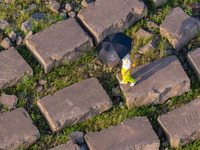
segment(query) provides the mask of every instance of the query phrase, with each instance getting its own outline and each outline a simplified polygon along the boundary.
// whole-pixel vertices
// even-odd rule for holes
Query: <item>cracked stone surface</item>
[[[35,142],[40,137],[40,133],[34,124],[29,115],[24,108],[20,107],[22,108],[17,108],[16,110],[10,111],[0,114],[0,149],[4,150],[14,150],[18,148],[23,144],[24,148],[27,148]]]
[[[100,0],[97,0],[94,5],[90,5],[86,8],[79,11],[78,16],[77,16],[86,29],[92,36],[94,39],[95,44],[97,44],[100,42],[109,34],[125,31],[128,27],[136,22],[140,19],[144,17],[148,12],[147,8],[142,0],[108,0],[104,1]]]
[[[35,34],[31,37],[25,42],[27,47],[29,50],[34,56],[42,65],[43,66],[45,71],[48,72],[52,70],[56,65],[62,65],[64,61],[65,62],[69,63],[73,62],[79,58],[83,53],[87,53],[88,52],[92,49],[93,45],[92,40],[88,35],[80,26],[74,18],[73,18],[68,19],[63,21],[60,21],[54,24],[40,32],[36,34]]]
[[[182,146],[196,140],[196,139],[200,138],[200,98],[198,98],[187,104],[186,104],[183,106],[169,112],[158,117],[158,121],[161,126],[165,132],[165,133],[167,136],[169,142],[173,148],[177,148],[178,146]]]
[[[55,94],[49,95],[37,101],[37,104],[40,110],[47,121],[52,131],[58,131],[66,127],[81,123],[96,116],[96,115],[100,114],[105,111],[106,111],[112,107],[112,103],[109,97],[106,92],[96,78],[90,78],[92,79],[87,79],[78,83],[76,83],[70,86],[56,92]]]
[[[134,150],[159,150],[160,142],[159,138],[157,136],[152,128],[151,124],[150,123],[147,118],[148,117],[135,117],[133,118],[129,118],[115,126],[111,126],[107,129],[104,129],[99,132],[91,132],[86,134],[84,138],[90,150]]]
[[[135,86],[131,87],[130,86],[129,84],[125,85],[120,83],[120,87],[124,94],[126,98],[126,103],[129,109],[132,105],[139,106],[153,104],[160,104],[165,102],[168,98],[181,95],[190,90],[190,80],[185,72],[176,56],[168,56],[168,57],[157,60],[148,64],[138,66],[134,68],[133,67],[131,71],[131,75],[135,80],[136,78],[137,82]],[[122,80],[121,73],[117,74],[117,78],[120,82]]]
[[[196,75],[200,82],[200,48],[196,48],[195,50],[190,51],[187,55],[187,59],[189,64],[192,68],[194,71]]]
[[[191,17],[186,13],[179,7],[177,7],[170,11],[163,22],[160,26],[160,31],[161,35],[166,37],[169,41],[170,43],[177,52],[182,48],[183,48],[186,43],[190,41],[197,36],[198,32],[198,29],[200,29],[200,21],[192,17]]]
[[[79,146],[76,144],[71,140],[70,141],[66,142],[68,143],[62,144],[54,148],[48,149],[51,150],[80,150]]]
[[[24,81],[23,80],[23,78],[27,75],[29,76],[27,77],[32,77],[33,73],[33,72],[31,68],[21,56],[14,47],[12,47],[7,50],[1,51],[0,54],[0,90],[4,89],[8,87],[10,87],[14,85],[18,82]]]
[[[135,34],[135,38],[141,39],[145,38],[143,39],[149,39],[154,35],[148,32],[143,29],[139,29]]]

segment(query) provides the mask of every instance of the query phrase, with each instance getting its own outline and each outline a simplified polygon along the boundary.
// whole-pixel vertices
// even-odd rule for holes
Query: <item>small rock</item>
[[[111,71],[112,71],[114,67],[116,67],[118,63],[119,62],[112,62],[114,63],[109,63],[107,64],[110,72]]]
[[[0,104],[4,104],[5,106],[9,108],[14,108],[12,109],[16,108],[16,106],[18,98],[14,95],[8,95],[4,93],[1,95],[0,102]]]
[[[4,38],[2,42],[1,41],[0,45],[6,49],[7,49],[12,46],[12,44],[9,38],[7,37],[5,38]]]
[[[24,41],[25,41],[33,35],[32,31],[29,31],[28,34],[27,33],[24,39]]]
[[[25,9],[26,14],[27,13],[30,13],[37,9],[38,7],[38,5],[36,4],[32,4],[28,7],[30,8]]]
[[[65,13],[69,12],[65,9],[61,9],[61,12]]]
[[[146,44],[146,45],[138,49],[138,53],[143,54],[147,53],[152,50],[156,48],[157,47],[157,43],[155,39],[154,39],[150,41]]]
[[[73,10],[73,5],[71,3],[67,3],[65,6],[65,9],[69,12]]]
[[[43,92],[44,88],[43,86],[37,86],[36,88],[36,92],[40,93]]]
[[[50,1],[49,5],[49,9],[57,13],[59,12],[60,6],[60,5],[57,1],[53,0],[54,1]]]
[[[87,7],[90,3],[94,1],[95,0],[83,0],[81,3],[81,4],[83,7]]]
[[[75,18],[76,17],[76,13],[73,11],[72,11],[68,13],[69,18]]]
[[[48,81],[44,79],[40,79],[39,82],[40,85],[45,85],[47,82]]]
[[[141,58],[141,54],[134,54],[134,59],[136,59],[137,60],[140,56]]]
[[[115,96],[121,96],[121,92],[119,86],[116,87],[112,89],[112,94],[113,98]]]
[[[160,27],[152,21],[149,21],[147,24],[148,29],[151,30],[159,29]]]
[[[14,31],[13,31],[11,32],[10,32],[8,36],[9,36],[12,42],[15,42],[16,40],[16,35]]]
[[[168,147],[168,142],[164,141],[166,142],[162,142],[162,146],[164,147]]]
[[[123,106],[123,102],[120,102],[119,105],[122,106]]]
[[[27,21],[23,23],[22,22],[21,29],[21,30],[25,32],[25,33],[29,31],[29,29],[30,31],[33,24],[34,23],[30,20],[29,20]]]
[[[0,31],[6,28],[9,24],[5,19],[0,19]]]
[[[23,40],[21,36],[18,36],[16,42],[17,47],[18,46],[22,44]]]
[[[77,144],[84,144],[83,133],[84,132],[76,131],[75,132],[71,132],[69,135],[70,139],[74,140],[74,142],[75,140]]]
[[[62,15],[64,19],[67,19],[67,13],[65,12],[60,13],[61,17]]]
[[[165,103],[167,104],[171,104],[172,102],[173,101],[169,100]]]
[[[154,35],[142,29],[140,29],[136,32],[135,37],[135,38],[139,38],[137,39],[143,38],[148,39],[152,37]]]
[[[37,21],[39,21],[46,18],[47,14],[45,13],[37,12],[35,13],[30,17],[36,20]]]

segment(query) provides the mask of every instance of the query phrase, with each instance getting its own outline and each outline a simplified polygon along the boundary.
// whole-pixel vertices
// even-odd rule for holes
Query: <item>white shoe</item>
[[[137,81],[135,81],[135,82],[130,84],[131,87],[135,85]]]
[[[124,83],[123,81],[120,81],[120,84],[126,84],[128,83]]]

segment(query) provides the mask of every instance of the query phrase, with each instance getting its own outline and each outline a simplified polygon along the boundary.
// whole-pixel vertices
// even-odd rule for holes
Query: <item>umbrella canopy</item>
[[[119,61],[123,59],[123,57],[131,51],[131,43],[132,39],[124,34],[122,33],[118,33],[114,34],[111,34],[106,37],[98,46],[97,48],[98,50],[98,56],[99,58],[107,63],[110,63]]]

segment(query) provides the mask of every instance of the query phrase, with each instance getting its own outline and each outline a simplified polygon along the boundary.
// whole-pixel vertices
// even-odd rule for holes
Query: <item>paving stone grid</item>
[[[64,61],[73,62],[82,56],[83,52],[89,52],[95,44],[97,45],[101,40],[109,34],[124,31],[130,26],[145,16],[148,11],[143,1],[138,0],[107,0],[109,1],[96,0],[96,2],[83,0],[82,5],[87,8],[81,10],[77,16],[79,23],[75,21],[76,13],[72,12],[68,13],[70,19],[53,24],[42,32],[32,35],[31,28],[33,24],[31,20],[22,23],[21,30],[27,34],[24,40],[28,49],[43,66],[46,72],[50,72],[57,65],[62,65]],[[151,149],[159,150],[160,142],[147,118],[141,117],[127,119],[116,126],[96,133],[89,133],[85,135],[85,140],[90,150],[117,149],[120,147],[123,149],[131,148],[138,149],[142,148],[147,150]],[[41,104],[42,99],[38,102],[38,106],[42,112],[53,131],[57,131],[69,126],[85,121],[111,108],[112,104],[109,97],[98,82],[98,79],[88,79],[79,83],[71,85],[65,89],[76,87],[82,89],[76,85],[87,84],[81,86],[86,89],[93,88],[93,90],[102,89],[100,95],[104,94],[105,101],[101,101],[101,96],[93,105],[90,101],[91,107],[86,110],[86,115],[80,115],[81,107],[77,105],[73,102],[85,98],[81,97],[67,99],[62,99],[59,94],[57,99],[61,100],[59,106],[55,108],[60,110],[61,118],[55,121],[56,115],[55,110],[47,105]],[[0,149],[8,149],[10,150],[19,148],[22,143],[26,149],[35,142],[40,137],[40,133],[33,123],[25,109],[15,107],[17,98],[13,97],[12,105],[8,103],[9,95],[4,103],[16,110],[0,114],[0,143]],[[158,121],[165,132],[172,147],[182,146],[199,138],[199,126],[198,117],[199,103],[200,99],[197,99],[192,102],[165,115],[159,116]],[[13,86],[18,82],[22,82],[22,78],[26,75],[32,77],[33,71],[12,46],[12,42],[19,46],[23,42],[21,36],[16,34],[15,32],[11,32],[0,44],[7,50],[0,52],[0,61],[1,65],[0,74],[3,74],[0,78],[0,90]],[[176,51],[180,51],[183,46],[197,36],[197,32],[200,25],[200,21],[187,15],[179,6],[170,12],[160,26],[160,31],[161,35],[166,36],[173,47]],[[174,77],[173,83],[180,82],[178,86],[172,87],[164,87],[169,90],[161,90],[159,86],[163,87],[162,83],[158,85],[152,85],[153,93],[158,95],[158,99],[151,95],[147,94],[147,96],[154,97],[150,102],[146,100],[140,103],[136,101],[136,105],[164,103],[170,97],[180,95],[190,90],[190,81],[177,59],[175,59],[174,71],[167,68],[169,74],[175,71],[180,74]],[[187,57],[189,65],[193,68],[200,81],[199,65],[200,55],[193,54],[200,51],[197,49],[190,52]],[[155,39],[151,39],[145,46],[140,48],[138,52],[138,57],[157,47]],[[64,149],[77,150],[81,149],[79,144],[71,140],[65,144],[59,146],[51,149]],[[55,1],[51,1],[47,7],[56,13],[59,13],[61,7],[59,3]],[[102,145],[101,141],[107,139],[103,136],[109,136],[113,134],[119,135],[120,128],[123,128],[120,139],[114,138],[108,139],[109,143]],[[70,112],[65,112],[66,116],[62,114],[60,107],[67,103],[74,109]],[[153,36],[149,33],[141,29],[138,33],[138,38],[145,37],[149,39]],[[45,19],[46,13],[34,13],[31,17],[36,20]],[[5,29],[10,24],[5,20],[0,18],[0,31]],[[157,8],[169,0],[153,0]],[[24,11],[32,12],[38,7],[35,3]],[[135,92],[120,85],[122,90],[126,90],[126,94],[130,95]],[[180,130],[180,126],[177,126],[182,120],[185,124],[184,133]],[[64,39],[66,41],[65,45],[52,47]],[[73,6],[67,4],[64,9],[71,11]],[[15,2],[15,0],[4,0],[7,4]],[[127,104],[129,108],[132,104],[127,96]],[[95,99],[94,90],[91,95],[91,100]],[[112,4],[116,5],[115,9],[109,9]],[[72,30],[77,33],[67,36]],[[43,100],[49,100],[49,95],[43,98]],[[171,123],[176,119],[175,115],[179,120],[173,124]],[[67,27],[74,27],[74,29],[64,30]],[[66,119],[73,114],[75,118]],[[174,58],[174,56],[170,56],[164,60]],[[146,66],[137,67],[142,70]],[[96,87],[92,87],[89,83],[93,83]],[[66,16],[66,11],[60,15]],[[105,17],[105,12],[111,15]],[[55,100],[56,93],[51,98]],[[18,128],[12,128],[16,123]],[[171,95],[168,91],[176,92]],[[75,37],[79,35],[80,41]],[[24,126],[24,123],[27,128],[20,128]],[[157,73],[162,76],[161,71]],[[187,115],[186,119],[181,117]],[[100,22],[104,19],[104,24]],[[49,35],[50,31],[54,35]],[[175,28],[169,28],[170,25]],[[142,96],[138,95],[136,99]],[[134,128],[131,122],[134,122]],[[133,139],[129,142],[127,139]],[[55,32],[60,29],[59,33]],[[119,5],[124,1],[123,5]],[[118,11],[121,9],[126,11]],[[188,113],[184,113],[186,109]],[[75,41],[75,44],[70,44]],[[122,78],[118,77],[119,81]],[[94,12],[91,16],[91,12]],[[185,81],[179,81],[181,79]],[[150,83],[146,81],[146,84]]]

